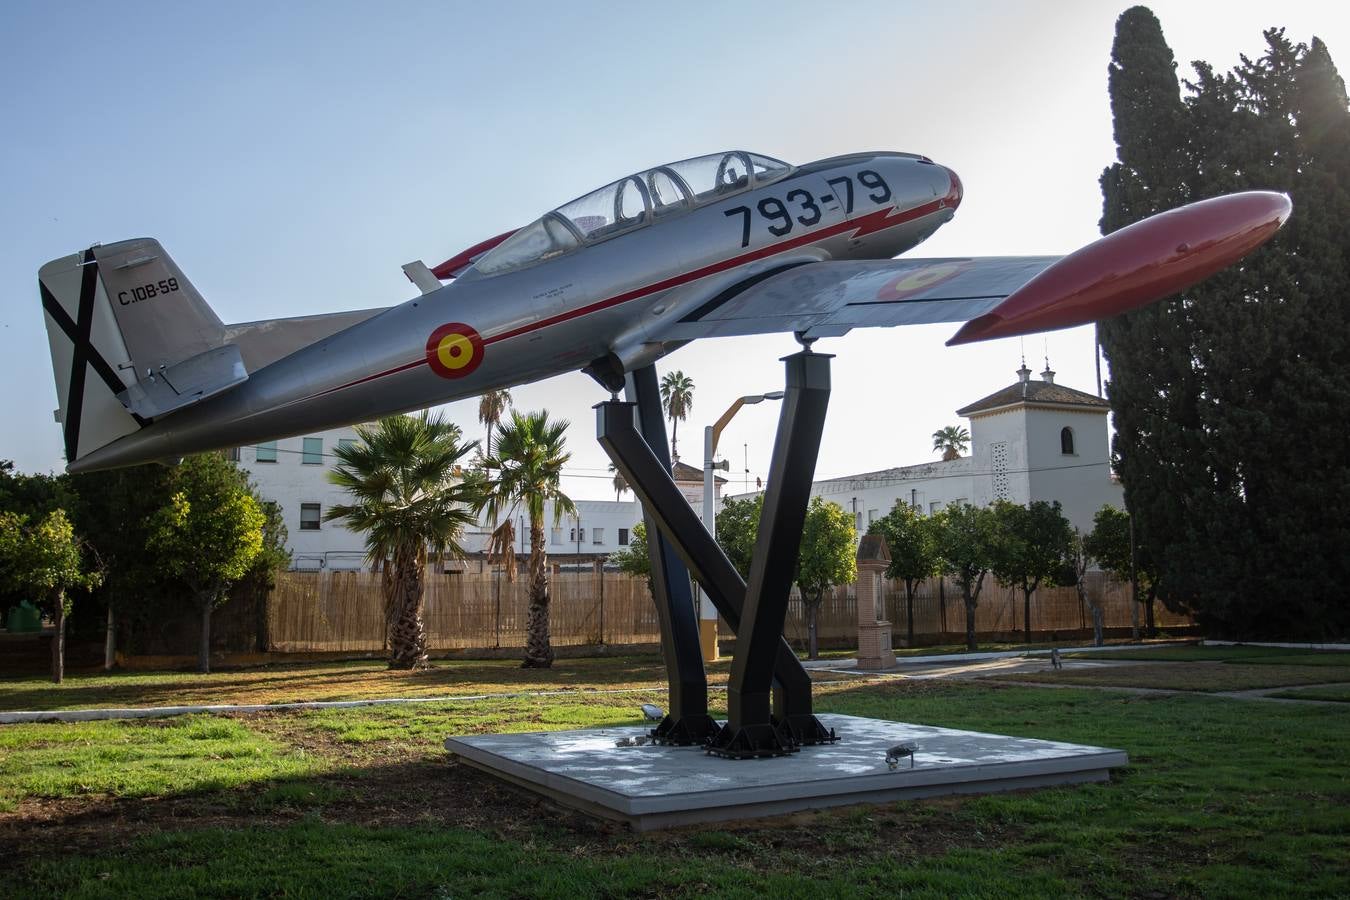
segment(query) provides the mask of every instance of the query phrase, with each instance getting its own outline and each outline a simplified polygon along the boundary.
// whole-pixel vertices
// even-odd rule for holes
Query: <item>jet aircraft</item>
[[[138,239],[96,246],[42,265],[39,278],[70,472],[178,459],[186,454],[255,443],[418,409],[581,369],[615,392],[626,375],[694,339],[790,331],[804,344],[861,327],[964,321],[951,344],[1074,326],[1120,313],[1175,293],[1234,262],[1270,238],[1292,212],[1285,194],[1257,191],[1218,197],[1154,216],[1061,257],[916,258],[904,256],[952,218],[963,198],[957,173],[921,155],[887,152],[852,154],[796,166],[756,153],[729,150],[640,171],[556,208],[524,227],[486,240],[433,268],[416,261],[403,268],[421,294],[393,307],[225,325],[156,239]]]

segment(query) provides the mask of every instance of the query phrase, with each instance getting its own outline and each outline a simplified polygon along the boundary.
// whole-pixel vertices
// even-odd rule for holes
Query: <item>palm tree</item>
[[[487,432],[484,450],[485,456],[490,456],[492,452],[492,434],[495,427],[499,427],[502,417],[513,402],[509,390],[505,389],[489,391],[481,395],[478,411],[478,420],[486,426]]]
[[[389,668],[412,669],[426,662],[423,582],[429,553],[464,555],[458,540],[464,528],[477,522],[471,510],[478,498],[474,484],[463,480],[461,460],[477,446],[477,442],[463,443],[461,429],[438,414],[424,412],[418,416],[395,415],[355,429],[361,441],[335,448],[339,463],[328,479],[352,494],[353,502],[331,506],[325,515],[326,520],[345,519],[348,528],[364,532],[367,558],[382,569]]]
[[[510,421],[500,427],[495,453],[487,457],[479,505],[494,528],[491,544],[492,555],[506,566],[509,579],[515,576],[514,554],[510,551],[515,539],[513,516],[519,508],[529,516],[530,529],[528,638],[523,667],[549,668],[554,658],[549,635],[549,589],[544,517],[546,504],[552,500],[554,526],[565,514],[576,514],[576,506],[561,488],[562,469],[570,459],[570,453],[565,451],[565,432],[569,423],[564,420],[550,420],[547,411],[523,413],[512,409]]]
[[[616,493],[616,501],[621,500],[622,494],[630,490],[630,487],[623,473],[619,472],[616,465],[611,462],[608,467],[609,471],[613,474],[612,485]]]
[[[692,394],[694,387],[694,381],[679,370],[667,373],[661,380],[660,389],[664,409],[672,424],[671,451],[672,461],[678,461],[677,442],[677,432],[678,422],[686,420],[687,415],[692,409]]]
[[[933,433],[933,450],[943,452],[942,460],[947,461],[957,459],[968,448],[970,440],[970,434],[964,426],[946,426]]]

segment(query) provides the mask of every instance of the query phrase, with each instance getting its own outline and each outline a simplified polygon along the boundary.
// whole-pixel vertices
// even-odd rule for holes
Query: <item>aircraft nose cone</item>
[[[955,171],[947,167],[943,166],[950,179],[950,187],[944,199],[944,203],[948,208],[955,209],[960,205],[963,198],[963,186],[961,180]]]

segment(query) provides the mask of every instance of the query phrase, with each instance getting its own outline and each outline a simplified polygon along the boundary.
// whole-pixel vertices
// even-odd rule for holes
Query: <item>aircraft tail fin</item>
[[[56,416],[63,426],[68,464],[144,426],[154,419],[240,384],[248,378],[237,346],[226,342],[226,328],[157,240],[138,239],[94,247],[47,263],[39,270],[39,283],[60,407]]]

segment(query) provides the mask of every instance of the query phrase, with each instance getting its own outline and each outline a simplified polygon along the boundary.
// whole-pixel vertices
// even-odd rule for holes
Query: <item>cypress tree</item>
[[[1137,524],[1137,539],[1160,560],[1175,559],[1176,564],[1161,567],[1177,577],[1159,579],[1159,593],[1174,609],[1189,609],[1186,556],[1180,540],[1187,527],[1178,497],[1205,472],[1198,452],[1202,439],[1198,410],[1199,384],[1192,366],[1191,305],[1183,298],[1174,298],[1099,324],[1099,338],[1111,372],[1107,393],[1113,409],[1116,436],[1113,447],[1127,505]],[[1186,176],[1191,168],[1189,123],[1176,74],[1176,62],[1156,17],[1145,7],[1133,7],[1119,16],[1108,76],[1118,160],[1103,172],[1104,215],[1100,224],[1104,234],[1192,199]]]
[[[1152,104],[1171,101],[1164,76],[1171,60],[1152,15],[1137,7],[1121,17],[1110,82],[1121,161],[1103,174],[1106,231],[1151,212],[1152,198],[1195,199],[1255,187],[1288,191],[1296,211],[1286,229],[1267,248],[1175,299],[1103,325],[1102,339],[1112,372],[1109,395],[1116,415],[1116,453],[1140,541],[1159,563],[1159,595],[1173,607],[1192,610],[1213,635],[1321,638],[1350,632],[1350,609],[1339,599],[1350,570],[1350,429],[1345,428],[1350,399],[1350,289],[1346,241],[1337,231],[1350,215],[1350,123],[1345,90],[1324,44],[1296,45],[1279,30],[1267,31],[1265,53],[1224,75],[1199,62],[1178,122],[1173,106],[1150,119]],[[1158,147],[1162,123],[1177,123],[1175,154]]]

